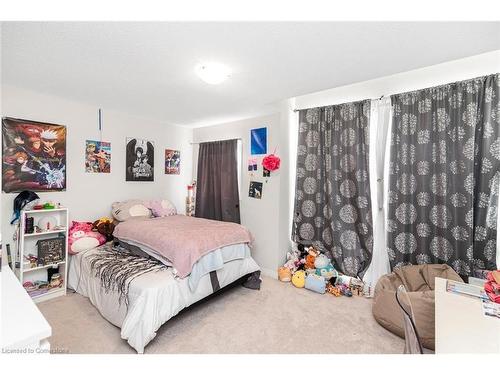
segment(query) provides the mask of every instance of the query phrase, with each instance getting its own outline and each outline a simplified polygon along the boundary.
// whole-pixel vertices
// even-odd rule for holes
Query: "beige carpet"
[[[360,297],[336,297],[329,295],[322,295],[268,278],[264,277],[261,290],[255,291],[238,286],[188,310],[173,318],[161,327],[156,337],[145,349],[145,354],[158,353],[403,353],[404,341],[378,325],[371,314],[371,300]],[[120,330],[106,321],[85,297],[69,292],[67,296],[38,304],[41,311],[52,326],[53,334],[50,340],[52,349],[66,350],[70,353],[136,353],[125,341],[120,338]]]

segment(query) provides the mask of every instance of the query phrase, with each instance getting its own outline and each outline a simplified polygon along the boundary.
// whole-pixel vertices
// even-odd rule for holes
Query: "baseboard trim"
[[[270,270],[265,268],[261,268],[261,274],[267,277],[269,277],[274,279],[278,279],[277,276],[277,272],[273,270]]]

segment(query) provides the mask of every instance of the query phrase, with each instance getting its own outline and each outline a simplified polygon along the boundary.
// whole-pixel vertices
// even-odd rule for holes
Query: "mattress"
[[[190,274],[187,276],[188,278],[189,285],[192,291],[196,290],[200,280],[203,276],[217,270],[221,269],[225,263],[238,259],[250,257],[250,250],[247,244],[236,244],[219,248],[203,256],[194,264]],[[121,246],[137,255],[149,257],[156,259],[167,266],[172,266],[172,263],[167,259],[163,257],[148,246],[131,240],[118,240]],[[172,269],[174,275],[177,276],[177,272],[175,268]]]
[[[145,347],[156,335],[156,331],[167,321],[185,308],[213,293],[212,284],[209,273],[200,277],[197,287],[193,292],[189,285],[189,278],[180,279],[175,277],[172,268],[165,269],[160,271],[147,273],[136,278],[130,284],[128,296],[128,306],[124,303],[119,304],[119,293],[112,291],[106,294],[101,285],[100,280],[91,274],[88,257],[100,250],[96,248],[71,256],[68,277],[68,286],[80,294],[89,298],[91,302],[98,310],[105,319],[116,326],[121,328],[121,338],[125,340],[139,353],[143,353]],[[248,255],[247,257],[226,262],[221,269],[216,271],[219,284],[221,288],[228,285],[244,276],[260,270],[256,262]]]

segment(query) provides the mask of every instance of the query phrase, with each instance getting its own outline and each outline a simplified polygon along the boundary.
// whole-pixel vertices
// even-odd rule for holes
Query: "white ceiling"
[[[254,116],[275,111],[277,102],[287,98],[418,68],[493,50],[500,49],[500,23],[381,23],[342,22],[320,23],[164,23],[104,23],[94,22],[84,23],[4,22],[2,26],[2,78],[5,83],[82,101],[100,106],[183,126],[200,126]],[[194,73],[194,68],[199,62],[214,60],[226,64],[233,70],[232,77],[221,85],[214,86],[204,83]]]

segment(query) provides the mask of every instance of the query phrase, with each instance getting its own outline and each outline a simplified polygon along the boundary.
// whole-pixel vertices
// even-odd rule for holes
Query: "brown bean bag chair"
[[[387,329],[404,339],[403,317],[399,306],[396,301],[395,294],[398,287],[403,284],[408,292],[412,305],[415,317],[416,328],[421,340],[423,346],[429,349],[435,350],[435,305],[434,301],[435,277],[439,277],[457,281],[463,281],[460,277],[452,268],[445,264],[428,264],[424,265],[413,265],[403,267],[389,274],[382,276],[377,283],[374,293],[372,312],[377,322]]]

